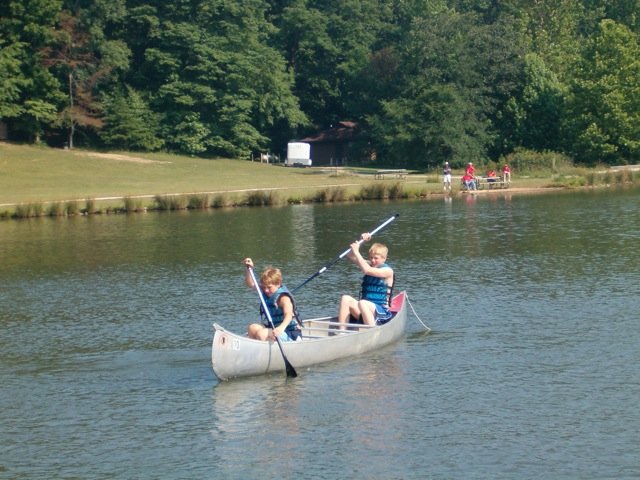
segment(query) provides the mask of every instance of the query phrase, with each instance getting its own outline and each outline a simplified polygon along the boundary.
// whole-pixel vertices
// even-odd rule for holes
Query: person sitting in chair
[[[476,186],[474,178],[471,174],[467,173],[464,173],[466,174],[462,176],[462,183],[464,187],[467,191],[472,190],[476,190]]]

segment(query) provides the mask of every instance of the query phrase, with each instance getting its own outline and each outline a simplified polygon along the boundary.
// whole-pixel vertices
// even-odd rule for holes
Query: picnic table
[[[508,188],[510,182],[505,180],[503,176],[490,177],[482,176],[475,177],[476,185],[477,189],[481,189],[486,188],[490,189],[499,188]]]
[[[397,178],[403,179],[407,176],[408,172],[406,169],[380,169],[375,172],[374,177],[376,179],[383,179],[387,176],[391,176]]]

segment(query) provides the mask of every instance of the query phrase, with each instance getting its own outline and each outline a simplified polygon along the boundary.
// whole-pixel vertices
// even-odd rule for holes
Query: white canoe
[[[392,298],[391,309],[394,313],[393,319],[380,326],[350,325],[351,329],[343,333],[335,335],[338,324],[336,317],[326,317],[304,320],[302,328],[303,340],[295,342],[281,342],[288,361],[296,369],[356,355],[377,349],[396,341],[404,335],[407,315],[407,293],[403,291]],[[228,380],[234,378],[259,375],[285,370],[285,365],[277,343],[251,339],[244,335],[233,334],[214,322],[215,333],[212,344],[212,364],[215,375],[221,380]]]

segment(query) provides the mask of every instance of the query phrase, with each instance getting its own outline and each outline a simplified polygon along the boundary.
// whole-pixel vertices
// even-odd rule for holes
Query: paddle
[[[260,298],[261,304],[265,313],[269,323],[272,329],[275,330],[275,327],[270,313],[267,306],[262,292],[256,278],[253,268],[248,267],[252,280]],[[276,336],[276,341],[278,345],[284,361],[286,370],[287,377],[297,377],[297,373],[294,368],[288,360],[286,356],[280,339]]]
[[[343,252],[335,259],[321,268],[310,277],[301,284],[292,290],[291,289],[292,293],[296,291],[308,283],[315,278],[323,273],[332,266],[347,255],[351,251],[350,247]],[[370,232],[371,236],[383,229],[385,227],[397,218],[400,214],[395,214]],[[358,240],[357,243],[362,243],[362,240]]]

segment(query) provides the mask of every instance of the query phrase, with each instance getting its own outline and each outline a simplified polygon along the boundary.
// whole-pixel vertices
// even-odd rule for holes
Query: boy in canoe
[[[386,323],[392,316],[389,308],[390,299],[394,282],[394,271],[386,262],[389,249],[382,243],[374,243],[369,250],[368,260],[364,259],[359,250],[360,244],[371,239],[371,235],[363,232],[361,241],[357,241],[351,244],[351,251],[346,257],[357,265],[364,274],[362,284],[360,299],[358,300],[348,295],[342,295],[338,315],[338,321],[342,324],[338,330],[345,330],[350,317],[361,320],[364,324],[373,325]]]
[[[301,337],[301,331],[295,318],[296,314],[295,304],[292,294],[282,282],[282,275],[280,269],[269,266],[264,269],[259,278],[260,288],[264,294],[266,304],[276,329],[272,329],[266,319],[264,324],[256,323],[250,324],[248,328],[248,337],[264,341],[275,341],[277,336],[283,342],[296,340]],[[249,270],[255,268],[251,258],[246,258],[242,261],[246,268],[245,281],[250,288],[255,288],[252,276]]]

